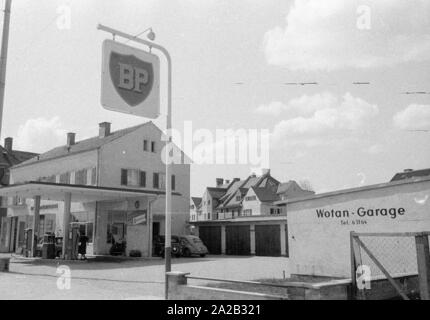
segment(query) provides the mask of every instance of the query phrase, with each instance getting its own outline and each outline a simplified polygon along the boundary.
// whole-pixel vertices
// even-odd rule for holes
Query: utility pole
[[[11,13],[11,0],[6,0],[5,3],[4,18],[1,49],[0,62],[0,137],[1,135],[3,115],[4,100],[5,92],[6,67],[7,63],[8,43],[9,37],[10,13]]]

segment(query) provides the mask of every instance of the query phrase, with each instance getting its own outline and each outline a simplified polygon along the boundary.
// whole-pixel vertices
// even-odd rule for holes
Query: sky
[[[49,0],[43,1],[13,0],[11,20],[2,139],[11,135],[16,148],[29,151],[44,152],[56,146],[65,144],[67,132],[77,132],[77,140],[96,135],[99,122],[110,121],[114,130],[141,123],[147,119],[104,110],[100,104],[101,44],[110,35],[96,29],[98,22],[133,35],[151,27],[156,34],[156,42],[168,48],[173,60],[173,127],[183,133],[185,124],[191,122],[194,130],[205,129],[214,133],[218,129],[269,130],[270,138],[267,144],[271,174],[280,181],[308,180],[317,193],[389,181],[394,174],[407,168],[417,169],[430,167],[430,2],[426,0],[379,0],[375,1],[343,0],[242,0],[238,1],[216,0]],[[191,167],[191,195],[200,196],[206,186],[214,186],[216,178],[247,177],[255,166],[248,164],[206,164],[194,163]],[[154,122],[163,129],[165,125],[165,62],[161,57],[161,117]],[[405,94],[408,92],[424,92],[428,94]]]

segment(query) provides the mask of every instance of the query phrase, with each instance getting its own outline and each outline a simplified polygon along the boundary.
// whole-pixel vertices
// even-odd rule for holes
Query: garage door
[[[207,247],[210,254],[221,254],[221,227],[219,226],[200,226],[199,229],[199,236],[200,238],[206,246]]]
[[[256,225],[255,228],[256,252],[256,256],[280,256],[281,254],[280,228],[280,225]]]
[[[250,227],[247,225],[243,226],[226,226],[226,254],[231,255],[250,255]]]

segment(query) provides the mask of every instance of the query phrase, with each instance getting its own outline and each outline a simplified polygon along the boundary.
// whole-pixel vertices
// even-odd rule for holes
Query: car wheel
[[[191,251],[187,248],[186,247],[183,251],[183,256],[186,257],[190,257],[191,255]]]

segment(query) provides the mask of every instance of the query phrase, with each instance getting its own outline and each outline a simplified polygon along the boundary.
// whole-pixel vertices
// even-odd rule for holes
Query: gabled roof
[[[201,202],[202,202],[202,198],[200,197],[191,197],[192,202],[193,202],[196,207],[200,206]]]
[[[4,147],[0,146],[0,165],[8,167],[21,163],[24,161],[28,160],[38,155],[37,153],[13,150],[8,152]]]
[[[20,167],[40,162],[74,154],[78,153],[85,152],[97,149],[104,145],[124,136],[142,127],[153,123],[151,122],[147,122],[142,124],[112,132],[107,136],[103,138],[97,136],[77,142],[73,145],[68,147],[67,145],[60,146],[50,150],[42,154],[27,161],[23,162],[15,167]]]
[[[415,177],[419,177],[430,176],[430,168],[427,169],[413,170],[396,173],[392,179],[391,178],[390,182],[413,178]]]
[[[281,183],[278,185],[277,194],[279,194],[287,192],[291,186],[295,183],[294,181],[290,180],[290,181],[283,183]]]
[[[238,190],[241,185],[242,185],[243,181],[237,179],[230,182],[229,186],[226,190],[225,193],[220,199],[221,202],[225,202],[226,200],[227,199]]]
[[[218,199],[224,195],[225,191],[225,189],[224,188],[208,187],[207,190],[209,194],[210,194],[212,198],[217,199]]]
[[[230,188],[230,192],[226,193],[220,200],[223,202],[217,207],[218,209],[222,208],[226,208],[240,205],[240,203],[235,203],[235,200],[234,200],[237,190],[241,190],[241,194],[246,193],[245,191],[254,186],[258,186],[266,177],[270,176],[270,173],[268,172],[259,177],[258,177],[254,175],[250,175],[247,179],[243,180],[236,181],[234,185]]]
[[[22,162],[37,156],[37,153],[33,153],[29,152],[13,150],[9,151],[4,147],[0,146],[0,166],[7,169]],[[6,185],[9,183],[9,179],[8,170],[3,170],[0,174],[0,185]]]
[[[258,199],[262,202],[271,202],[280,200],[280,197],[270,188],[264,188],[252,187],[252,189],[255,193]]]

